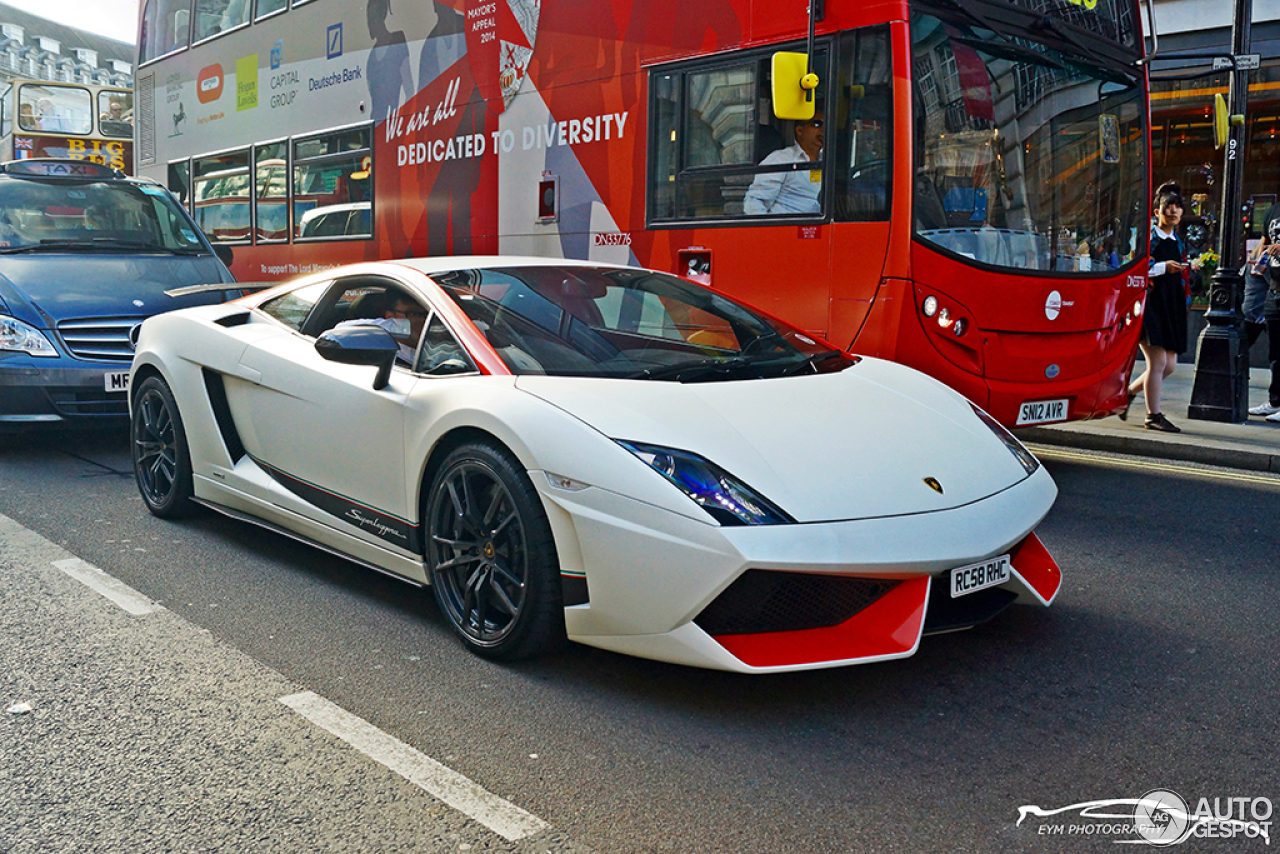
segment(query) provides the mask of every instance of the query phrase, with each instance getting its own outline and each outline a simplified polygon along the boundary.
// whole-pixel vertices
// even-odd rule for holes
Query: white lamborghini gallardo
[[[312,275],[231,303],[172,311],[146,320],[139,337],[130,384],[133,456],[138,485],[150,512],[168,519],[202,506],[268,527],[433,590],[440,609],[464,644],[482,656],[514,658],[542,653],[566,639],[639,656],[741,672],[797,670],[905,657],[914,653],[922,635],[976,625],[1019,598],[1049,605],[1061,584],[1059,568],[1032,531],[1053,505],[1057,488],[1034,456],[981,410],[947,387],[909,368],[844,352],[709,289],[661,272],[570,261],[505,257],[431,259],[359,264]]]

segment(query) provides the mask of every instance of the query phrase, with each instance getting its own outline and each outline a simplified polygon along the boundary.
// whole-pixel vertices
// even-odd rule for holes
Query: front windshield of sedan
[[[76,251],[159,251],[184,253],[204,250],[192,226],[165,190],[158,186],[110,180],[46,180],[14,177],[0,180],[0,253],[30,252],[44,249]]]
[[[514,374],[617,377],[694,382],[759,378],[836,371],[852,365],[853,358],[786,325],[760,315],[720,295],[673,276],[642,270],[582,267],[533,266],[455,271],[432,276],[467,314]]]

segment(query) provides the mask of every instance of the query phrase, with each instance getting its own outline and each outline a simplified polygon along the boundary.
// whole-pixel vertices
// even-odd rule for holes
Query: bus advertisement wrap
[[[193,22],[189,0],[144,0],[140,15],[138,89],[155,115],[139,124],[139,170],[172,188],[216,239],[237,244],[234,272],[244,279],[280,278],[292,269],[373,259],[450,254],[526,254],[616,262],[674,271],[732,294],[852,350],[908,363],[950,384],[1009,425],[1105,416],[1122,408],[1135,354],[1143,296],[1125,283],[1145,274],[1148,230],[1147,94],[1136,0],[975,0],[970,4],[916,0],[877,5],[827,0],[809,61],[818,79],[811,120],[781,120],[772,109],[772,54],[806,49],[807,9],[710,0],[693,11],[673,0],[589,4],[560,0],[458,0],[394,5],[385,0],[336,0],[218,21]],[[1044,308],[1052,292],[1062,306],[1051,318]]]

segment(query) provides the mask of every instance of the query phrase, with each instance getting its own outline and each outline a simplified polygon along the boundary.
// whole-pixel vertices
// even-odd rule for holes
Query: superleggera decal
[[[348,524],[373,534],[384,541],[416,553],[421,553],[421,540],[419,526],[304,481],[286,473],[255,457],[250,457],[274,480],[305,501]]]

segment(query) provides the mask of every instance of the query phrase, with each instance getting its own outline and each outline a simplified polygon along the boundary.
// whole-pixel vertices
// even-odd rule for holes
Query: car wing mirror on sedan
[[[315,348],[320,355],[327,360],[345,364],[377,366],[379,370],[374,380],[373,388],[378,391],[386,386],[400,346],[386,330],[376,326],[355,325],[332,329],[323,333],[316,341]]]

